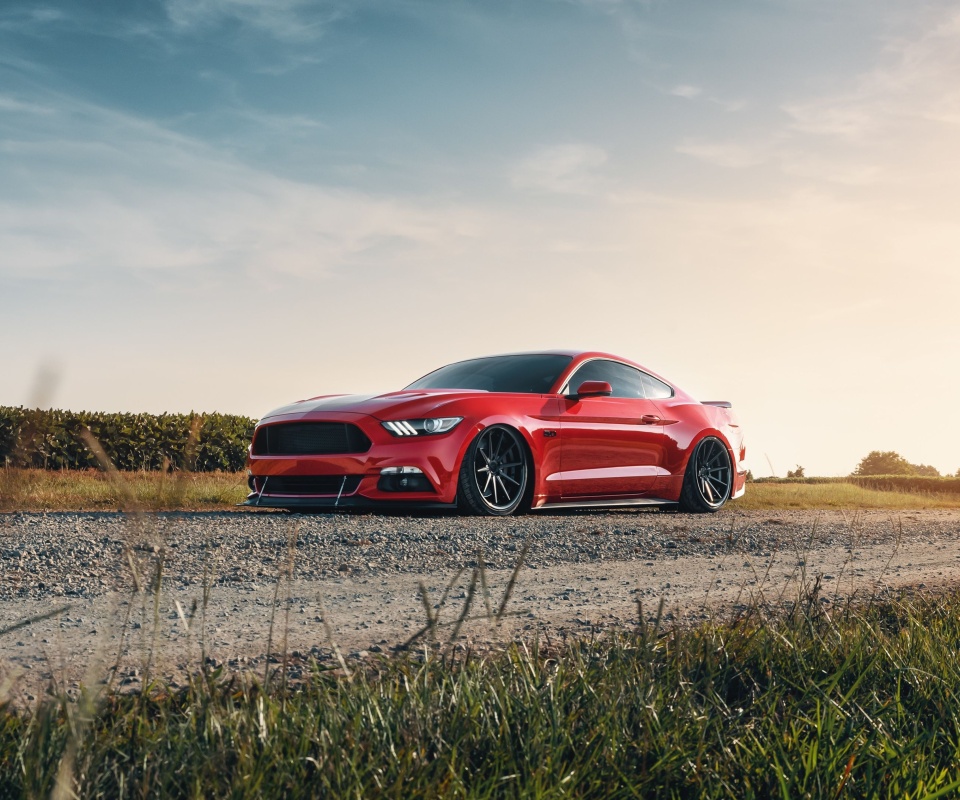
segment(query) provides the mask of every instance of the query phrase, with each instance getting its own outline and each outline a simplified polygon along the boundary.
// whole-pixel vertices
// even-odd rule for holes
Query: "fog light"
[[[407,466],[386,467],[381,470],[381,476],[377,486],[379,490],[387,492],[421,492],[434,491],[433,486],[419,468]]]

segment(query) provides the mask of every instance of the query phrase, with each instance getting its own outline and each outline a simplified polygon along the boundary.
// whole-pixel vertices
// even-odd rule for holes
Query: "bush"
[[[247,447],[256,421],[246,417],[218,414],[143,414],[80,412],[26,409],[22,407],[0,407],[0,465],[52,469],[83,469],[97,466],[97,461],[81,437],[82,430],[88,429],[99,442],[114,465],[121,470],[189,469],[195,471],[238,471],[244,467]]]

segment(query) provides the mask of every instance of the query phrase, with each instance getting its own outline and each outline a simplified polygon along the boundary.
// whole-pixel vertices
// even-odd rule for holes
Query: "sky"
[[[870,450],[891,450],[952,475],[960,466],[960,9],[956,3],[889,0],[352,0],[79,0],[26,3],[2,0],[0,15],[0,404],[110,411],[217,411],[258,417],[287,401],[323,394],[397,390],[442,364],[475,356],[550,348],[602,349],[641,363],[700,398],[732,400],[746,431],[749,465],[757,477],[803,466],[808,474],[847,475]]]

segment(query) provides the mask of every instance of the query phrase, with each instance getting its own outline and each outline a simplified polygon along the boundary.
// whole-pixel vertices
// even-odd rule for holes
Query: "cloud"
[[[0,13],[0,30],[30,31],[51,23],[60,22],[68,18],[60,9],[43,6],[32,8],[12,8]]]
[[[49,115],[54,113],[54,109],[38,104],[17,99],[8,95],[0,95],[0,113],[6,112],[17,113]]]
[[[730,100],[717,97],[709,97],[709,102],[719,107],[726,112],[735,112],[740,111],[748,107],[748,102],[743,99],[734,99]]]
[[[591,192],[597,188],[599,180],[596,170],[607,162],[607,153],[600,147],[588,144],[564,144],[546,147],[523,160],[513,171],[512,184],[519,189],[546,191],[565,194],[582,194]]]
[[[671,88],[668,93],[674,96],[690,99],[697,97],[702,93],[702,89],[696,86],[685,84],[681,84]]]
[[[710,164],[726,168],[739,169],[758,165],[768,160],[769,156],[764,147],[755,145],[749,145],[733,141],[723,142],[712,142],[695,139],[688,139],[683,141],[675,147],[676,152],[687,155]]]
[[[392,263],[416,265],[423,250],[444,248],[452,252],[476,225],[469,212],[284,179],[239,162],[209,146],[152,124],[114,111],[61,98],[59,106],[48,97],[53,112],[37,119],[28,132],[0,141],[0,237],[0,276],[26,278],[73,276],[82,281],[95,265],[98,274],[167,273],[173,286],[185,272],[235,276],[281,274],[316,280],[366,260],[386,243],[392,243]],[[20,110],[0,108],[0,132],[4,115]]]
[[[883,63],[859,76],[847,90],[835,94],[803,101],[785,103],[782,108],[791,118],[791,128],[800,133],[839,138],[852,142],[889,134],[921,120],[945,122],[952,125],[960,125],[960,11],[951,10],[913,38],[902,38],[889,43],[884,54]]]
[[[344,2],[327,0],[244,0],[166,0],[166,7],[169,18],[178,29],[185,30],[214,26],[231,21],[239,22],[243,26],[265,32],[277,39],[288,42],[300,42],[312,40],[323,34],[325,27],[348,13],[350,5]]]
[[[944,201],[944,184],[960,165],[960,148],[956,145],[960,115],[960,12],[949,10],[912,35],[888,42],[878,57],[878,65],[850,78],[834,92],[784,101],[777,105],[782,121],[764,126],[759,120],[735,139],[684,138],[674,147],[677,152],[726,169],[739,169],[765,165],[767,181],[780,180],[782,186],[813,185],[854,188],[898,187],[901,202],[927,206]]]

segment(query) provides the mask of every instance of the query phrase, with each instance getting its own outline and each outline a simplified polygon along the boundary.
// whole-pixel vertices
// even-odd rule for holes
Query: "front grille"
[[[352,494],[358,489],[362,476],[356,475],[347,476],[339,475],[327,476],[269,476],[265,478],[260,476],[256,478],[258,489],[263,488],[263,495],[283,494],[288,495],[337,495],[346,496]]]
[[[296,422],[265,425],[257,431],[252,450],[254,455],[322,455],[364,453],[370,448],[371,442],[357,426],[348,423],[328,422]]]

